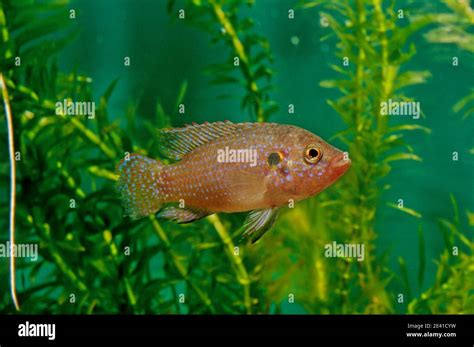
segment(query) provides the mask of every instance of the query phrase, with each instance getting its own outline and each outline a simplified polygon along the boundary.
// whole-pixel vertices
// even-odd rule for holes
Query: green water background
[[[209,64],[221,62],[228,57],[228,49],[221,45],[211,45],[208,35],[179,21],[171,21],[166,11],[166,1],[82,0],[71,3],[77,14],[76,20],[82,31],[78,39],[60,55],[61,67],[67,70],[75,68],[94,79],[95,102],[114,78],[121,78],[109,104],[111,118],[123,120],[120,125],[125,126],[125,111],[131,101],[139,100],[138,114],[144,119],[151,119],[159,99],[167,110],[173,106],[180,85],[185,79],[189,84],[185,99],[186,113],[177,120],[178,124],[229,119],[236,122],[253,120],[239,107],[243,92],[239,86],[213,86],[202,72]],[[428,70],[433,74],[427,84],[410,87],[405,93],[419,102],[426,117],[416,120],[406,116],[393,116],[392,124],[400,123],[419,124],[432,129],[431,135],[418,132],[407,135],[407,141],[424,162],[402,161],[395,163],[392,171],[380,184],[390,184],[391,188],[381,196],[376,225],[378,233],[377,252],[389,251],[390,257],[390,268],[398,273],[397,257],[405,258],[411,282],[415,283],[418,269],[418,226],[422,226],[426,243],[427,265],[423,290],[433,283],[436,267],[432,260],[437,258],[444,247],[442,236],[436,223],[437,218],[453,216],[448,194],[453,193],[463,214],[466,209],[474,210],[473,163],[469,149],[474,147],[473,134],[473,119],[462,120],[461,115],[453,113],[452,107],[473,86],[474,62],[472,55],[450,46],[430,44],[419,33],[414,40],[418,53],[404,68],[415,70]],[[256,22],[256,30],[268,38],[274,55],[276,75],[273,81],[277,88],[272,97],[280,106],[280,110],[270,121],[301,126],[326,139],[345,129],[344,123],[325,101],[338,97],[337,92],[319,87],[319,81],[338,77],[328,66],[343,64],[335,55],[333,41],[321,42],[320,38],[331,31],[321,26],[318,11],[296,11],[296,18],[291,21],[287,18],[288,9],[294,8],[294,1],[278,0],[259,0],[248,12]],[[423,214],[423,219],[414,218],[386,206],[386,202],[396,203],[401,198],[406,206]],[[423,2],[396,1],[400,9],[427,5]],[[216,95],[230,93],[235,95],[234,99],[217,100]],[[288,103],[295,105],[295,114],[287,114]],[[459,67],[452,66],[452,56],[459,56]],[[124,56],[130,56],[131,66],[123,66]],[[452,151],[459,151],[459,161],[452,161]],[[331,141],[335,146],[346,149],[340,141]],[[299,312],[298,308],[288,308],[288,312]],[[434,2],[431,6],[441,8],[442,4]]]

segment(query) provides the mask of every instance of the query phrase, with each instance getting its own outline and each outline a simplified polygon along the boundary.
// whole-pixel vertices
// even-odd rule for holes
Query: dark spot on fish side
[[[268,157],[267,161],[270,166],[274,166],[278,165],[281,161],[282,159],[280,154],[278,153],[271,153]]]

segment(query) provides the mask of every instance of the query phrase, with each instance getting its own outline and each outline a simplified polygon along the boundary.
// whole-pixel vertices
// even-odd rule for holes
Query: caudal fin
[[[134,219],[137,219],[158,211],[161,207],[160,194],[161,181],[160,172],[163,166],[160,162],[138,154],[131,154],[128,159],[123,159],[119,164],[117,168],[117,172],[119,176],[117,189],[121,196],[124,207],[127,215]]]

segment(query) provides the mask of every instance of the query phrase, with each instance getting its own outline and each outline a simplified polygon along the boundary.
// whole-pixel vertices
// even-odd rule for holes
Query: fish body
[[[216,122],[164,130],[159,132],[160,148],[163,154],[177,162],[167,165],[138,154],[132,154],[118,165],[119,182],[118,186],[127,214],[134,218],[139,218],[158,211],[158,217],[182,222],[190,222],[218,212],[231,213],[235,212],[252,211],[247,218],[245,235],[255,241],[272,226],[281,207],[317,194],[333,183],[346,172],[351,162],[345,154],[310,132],[296,126],[275,124]]]

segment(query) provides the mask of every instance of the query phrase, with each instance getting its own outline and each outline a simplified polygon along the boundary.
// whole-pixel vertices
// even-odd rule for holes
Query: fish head
[[[340,150],[333,146],[314,134],[303,129],[298,128],[297,132],[290,136],[288,140],[290,144],[288,153],[282,163],[285,167],[286,178],[290,178],[290,181],[280,187],[295,195],[298,199],[303,199],[319,193],[337,181],[351,166],[351,161],[347,153]]]

